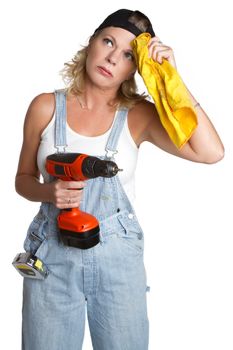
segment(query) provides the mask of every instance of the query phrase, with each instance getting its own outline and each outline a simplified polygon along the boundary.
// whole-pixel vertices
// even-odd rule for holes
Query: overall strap
[[[124,107],[121,107],[117,112],[117,114],[110,134],[107,141],[105,148],[106,153],[105,157],[108,158],[114,158],[114,154],[118,153],[117,148],[118,141],[128,113],[128,109]]]
[[[54,145],[56,149],[57,147],[57,152],[65,152],[66,146],[67,148],[66,133],[66,92],[63,88],[63,90],[55,90],[56,109],[55,110],[55,126]]]

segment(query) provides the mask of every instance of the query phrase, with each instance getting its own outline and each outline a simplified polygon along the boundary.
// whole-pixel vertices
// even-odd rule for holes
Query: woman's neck
[[[99,110],[114,109],[116,108],[117,98],[117,90],[115,89],[106,89],[100,88],[87,80],[85,84],[85,90],[82,94],[77,96],[77,99],[80,106],[83,110],[89,110],[89,111],[93,110],[97,111]]]

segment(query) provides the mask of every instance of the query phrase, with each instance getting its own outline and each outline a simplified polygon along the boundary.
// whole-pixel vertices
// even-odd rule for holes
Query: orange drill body
[[[51,175],[64,181],[83,181],[100,176],[107,177],[115,176],[119,170],[116,164],[112,161],[99,159],[99,158],[78,153],[56,153],[47,157],[46,162],[46,171]],[[58,223],[61,238],[64,244],[83,249],[91,248],[92,247],[99,243],[99,221],[92,215],[79,210],[78,208],[73,208],[71,209],[62,210],[58,217]]]
[[[89,178],[85,177],[82,171],[82,166],[84,159],[88,157],[88,155],[82,154],[75,154],[78,155],[73,157],[71,156],[67,159],[67,155],[71,155],[73,153],[58,153],[47,157],[46,164],[46,171],[51,175],[55,177],[57,177],[64,181],[82,181],[87,179]]]

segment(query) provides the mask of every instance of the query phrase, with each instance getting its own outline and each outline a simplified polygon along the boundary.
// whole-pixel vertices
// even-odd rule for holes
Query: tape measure
[[[42,280],[46,278],[48,274],[48,270],[44,263],[38,258],[34,255],[29,252],[23,252],[25,253],[21,253],[17,254],[12,263],[12,264],[16,269],[23,277],[27,277],[37,279],[42,279]]]

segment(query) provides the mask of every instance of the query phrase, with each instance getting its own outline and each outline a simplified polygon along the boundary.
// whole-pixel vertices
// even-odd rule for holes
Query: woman
[[[149,327],[146,302],[146,274],[143,261],[143,232],[138,221],[133,207],[134,195],[134,174],[139,147],[143,141],[147,141],[176,156],[200,163],[215,163],[223,158],[224,150],[221,140],[205,112],[190,93],[191,100],[196,109],[198,120],[198,126],[188,142],[179,150],[175,147],[162,126],[154,104],[146,100],[146,96],[137,94],[134,76],[137,69],[130,43],[138,35],[144,32],[149,32],[152,38],[149,44],[149,55],[160,64],[165,58],[176,68],[175,58],[172,49],[161,42],[155,35],[149,19],[139,11],[119,10],[107,17],[90,38],[88,46],[81,50],[70,63],[66,64],[63,73],[69,84],[68,89],[54,93],[45,93],[38,96],[31,102],[25,119],[23,143],[16,178],[16,189],[19,194],[32,201],[42,202],[41,209],[29,227],[24,247],[42,260],[50,272],[44,281],[24,278],[23,319],[23,350],[81,349],[84,335],[85,308],[87,305],[87,313],[93,347],[96,350],[122,349],[143,350],[148,349]],[[86,181],[71,181],[51,180],[45,170],[45,160],[48,155],[64,148],[68,152],[77,152],[113,159],[124,171],[115,177],[108,179],[98,178]],[[59,237],[56,219],[60,209],[79,207],[83,210],[96,216],[100,224],[100,244],[85,250],[64,246]],[[55,123],[58,118],[68,121],[55,130]],[[44,183],[40,183],[40,174],[44,175]]]

